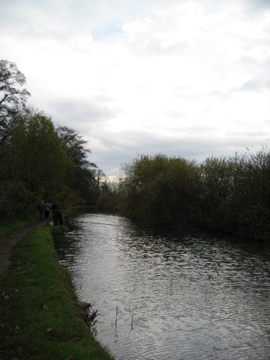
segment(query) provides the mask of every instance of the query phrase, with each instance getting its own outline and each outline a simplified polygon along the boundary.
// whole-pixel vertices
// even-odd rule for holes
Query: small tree
[[[152,157],[141,155],[130,164],[124,165],[123,170],[125,171],[126,177],[120,182],[120,192],[121,196],[120,209],[123,214],[127,216],[132,217],[156,224],[168,226],[180,227],[189,222],[194,222],[197,216],[197,207],[196,207],[198,195],[199,173],[195,162],[190,161],[180,158],[169,158],[164,155],[159,154]]]

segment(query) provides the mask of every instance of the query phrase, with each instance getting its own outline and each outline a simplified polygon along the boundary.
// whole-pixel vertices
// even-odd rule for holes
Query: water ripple
[[[101,315],[96,325],[96,337],[104,346],[108,346],[117,360],[198,360],[210,359],[217,360],[270,359],[270,277],[269,248],[205,235],[178,235],[174,233],[160,232],[140,228],[127,219],[114,216],[91,214],[85,214],[77,217],[75,230],[58,239],[56,244],[61,263],[70,268],[78,295],[82,301],[94,303]]]

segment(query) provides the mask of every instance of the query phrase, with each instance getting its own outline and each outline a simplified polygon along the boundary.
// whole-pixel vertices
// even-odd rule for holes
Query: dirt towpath
[[[39,222],[29,225],[26,227],[17,230],[10,235],[4,238],[0,239],[0,273],[1,273],[8,269],[11,264],[11,262],[10,258],[14,247],[17,243],[20,240],[30,231],[34,229],[45,225],[46,221],[39,221]]]

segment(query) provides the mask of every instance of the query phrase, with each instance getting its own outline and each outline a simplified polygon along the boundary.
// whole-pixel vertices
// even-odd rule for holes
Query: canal
[[[103,346],[108,348],[116,360],[195,360],[212,359],[217,360],[270,359],[270,247],[262,243],[256,244],[215,235],[193,232],[183,234],[175,232],[146,229],[125,218],[109,215],[84,213],[72,219],[73,230],[57,237],[55,241],[60,263],[70,269],[78,297],[81,301],[93,304],[93,309],[98,311],[97,321],[93,330],[96,338]]]

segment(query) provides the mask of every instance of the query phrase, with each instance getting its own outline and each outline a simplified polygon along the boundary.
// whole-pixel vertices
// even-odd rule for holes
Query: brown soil
[[[17,230],[7,237],[0,239],[0,273],[1,273],[8,269],[11,264],[11,260],[10,259],[13,249],[17,242],[23,238],[28,232],[34,229],[42,226],[45,225],[46,221],[39,221],[39,222]]]

